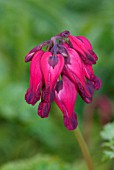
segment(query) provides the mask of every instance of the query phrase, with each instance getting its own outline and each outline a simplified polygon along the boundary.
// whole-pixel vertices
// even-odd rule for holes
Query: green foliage
[[[114,43],[114,1],[100,0],[85,0],[87,1],[79,0],[75,1],[67,0],[49,1],[51,0],[7,0],[9,1],[0,0],[0,164],[7,163],[5,162],[16,160],[16,170],[19,165],[17,160],[21,158],[22,160],[22,164],[36,161],[40,160],[39,156],[34,158],[33,156],[39,153],[48,153],[52,156],[47,158],[43,154],[45,167],[47,163],[46,159],[55,161],[59,170],[59,165],[53,157],[55,154],[66,161],[72,162],[74,161],[78,163],[75,166],[80,170],[78,159],[81,155],[78,145],[75,140],[73,133],[66,130],[63,124],[62,115],[57,107],[53,104],[50,114],[48,119],[42,119],[37,116],[37,105],[33,107],[25,103],[24,96],[25,92],[29,85],[29,64],[24,64],[24,57],[29,50],[41,42],[51,38],[50,37],[64,30],[70,30],[73,35],[85,35],[92,43],[93,47],[99,58],[97,65],[95,67],[95,72],[102,78],[103,86],[100,93],[105,94],[114,99],[114,81],[113,77],[114,67],[114,49],[113,51]],[[83,126],[83,114],[84,102],[78,96],[75,109],[78,115],[79,125]],[[95,151],[97,146],[96,143],[92,147]],[[82,160],[80,160],[80,167],[82,164]],[[11,166],[14,164],[10,164],[6,166]],[[24,159],[33,157],[32,159]],[[97,131],[96,135],[99,135]]]
[[[104,161],[106,159],[114,159],[114,122],[113,122],[111,123],[110,123],[104,126],[102,133],[101,131],[101,136],[103,140],[103,146],[102,144],[103,148],[103,157]]]
[[[13,162],[14,163],[9,163],[1,167],[1,170],[68,170],[71,168],[67,165],[66,165],[58,159],[53,157],[41,155],[37,155],[37,156],[32,157],[34,158],[22,160]]]
[[[39,154],[31,158],[27,159],[20,160],[12,162],[6,163],[6,164],[1,166],[0,169],[3,170],[16,170],[14,169],[19,170],[71,170],[69,169],[76,170],[86,170],[88,169],[84,161],[82,160],[77,160],[77,162],[72,164],[69,164],[60,160],[58,157],[41,154]],[[99,167],[97,165],[96,168],[98,170],[104,170],[109,169],[108,166],[100,164]]]
[[[76,143],[72,132],[68,132],[65,128],[63,124],[62,116],[58,108],[53,105],[50,115],[48,119],[41,119],[37,114],[37,105],[33,107],[34,106],[28,106],[24,99],[25,90],[26,88],[24,84],[14,83],[16,84],[9,84],[9,86],[4,88],[1,92],[1,99],[0,106],[1,110],[0,115],[1,116],[0,133],[2,140],[0,140],[0,162],[4,162],[2,161],[11,159],[9,160],[15,159],[21,157],[21,158],[26,157],[30,157],[38,152],[47,152],[52,154],[56,153],[57,154],[64,159],[72,161],[75,157],[79,155],[74,152],[71,151],[75,150],[78,151],[80,147],[75,146]]]

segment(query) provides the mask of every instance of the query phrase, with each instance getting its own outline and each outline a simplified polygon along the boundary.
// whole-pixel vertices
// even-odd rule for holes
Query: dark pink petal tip
[[[37,95],[33,92],[32,88],[29,88],[26,93],[25,95],[25,99],[28,104],[35,105],[36,103],[40,98],[40,93],[38,91]]]
[[[42,93],[42,97],[43,101],[47,102],[48,103],[52,103],[53,102],[55,97],[55,93],[54,89],[50,90],[50,87],[47,87],[43,89]]]
[[[28,54],[27,54],[25,58],[25,62],[27,62],[31,61],[35,53],[40,50],[39,46],[34,47]]]
[[[65,127],[69,130],[73,130],[76,129],[77,125],[78,125],[77,118],[75,113],[72,113],[74,114],[69,117],[65,116],[64,117],[64,123]]]
[[[66,37],[67,38],[70,33],[68,30],[66,30],[57,35],[60,35],[62,37]]]
[[[25,57],[25,62],[27,62],[31,61],[35,53],[36,52],[33,52],[29,54]]]
[[[85,102],[89,104],[90,102],[91,104],[94,93],[95,90],[94,85],[92,81],[88,80],[88,81],[89,82],[85,83],[85,87],[84,87],[80,84],[78,85],[79,91],[79,93],[81,97]]]
[[[55,56],[50,56],[48,61],[49,65],[53,67],[53,68],[57,65],[58,61],[58,57],[54,55]]]
[[[95,83],[95,89],[98,90],[101,88],[102,84],[102,83],[101,79],[97,77],[97,81]]]
[[[41,118],[45,118],[48,117],[50,111],[51,105],[51,104],[44,101],[41,101],[38,107],[38,114]]]
[[[94,75],[93,76],[92,74],[91,79],[94,83],[94,86],[96,90],[99,90],[101,88],[102,84],[102,83],[101,79]]]
[[[31,61],[35,53],[34,52],[29,54],[25,57],[25,61],[26,63],[30,61]]]

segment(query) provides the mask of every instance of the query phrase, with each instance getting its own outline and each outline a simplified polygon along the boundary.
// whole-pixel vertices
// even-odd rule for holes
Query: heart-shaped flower
[[[50,110],[52,102],[56,101],[55,102],[63,113],[64,124],[68,130],[72,130],[76,128],[78,123],[77,122],[77,117],[75,111],[75,104],[78,92],[83,100],[87,103],[91,103],[93,96],[95,90],[99,90],[101,86],[101,80],[95,75],[92,66],[94,63],[95,65],[98,58],[94,52],[91,44],[88,39],[82,36],[72,36],[69,31],[65,31],[48,40],[42,43],[34,48],[29,52],[25,58],[25,61],[28,62],[30,61],[30,86],[27,91],[25,95],[25,99],[27,103],[34,105],[39,99],[40,101],[38,108],[38,115],[43,118],[48,117]],[[41,50],[45,45],[47,50]]]

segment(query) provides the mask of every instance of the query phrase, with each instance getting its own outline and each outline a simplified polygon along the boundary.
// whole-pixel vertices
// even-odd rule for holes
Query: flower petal
[[[34,105],[40,98],[40,90],[42,86],[43,82],[41,69],[40,66],[40,61],[42,56],[44,52],[42,50],[37,52],[36,53],[34,56],[34,57],[31,62],[30,67],[30,86],[25,95],[25,99],[28,104],[30,104]]]
[[[89,40],[83,36],[76,36],[78,39],[82,41],[82,42],[86,47],[87,48],[89,49],[87,50],[93,50],[92,46]]]
[[[41,51],[43,50],[41,50],[42,48],[42,47],[50,43],[50,40],[46,41],[40,44],[35,47],[27,54],[25,58],[25,62],[27,62],[31,61],[34,56],[36,52]]]
[[[74,50],[70,48],[68,48],[68,50],[70,57],[70,65],[69,63],[65,65],[64,70],[63,68],[63,73],[67,76],[75,83],[76,87],[78,90],[82,98],[85,102],[90,103],[92,101],[92,97],[94,92],[94,88],[93,84],[86,80],[85,76],[85,72],[83,66],[84,66],[80,58],[78,53]]]
[[[43,50],[40,50],[39,46],[37,46],[35,47],[27,54],[25,58],[25,62],[27,62],[31,61],[36,52],[41,51]]]
[[[53,97],[54,99],[53,95],[54,95],[53,89],[54,91],[55,84],[57,80],[60,75],[64,65],[64,59],[62,55],[58,54],[56,55],[58,56],[53,56],[51,52],[45,52],[43,56],[42,57],[41,62],[41,66],[45,82],[45,93],[46,95],[44,96],[47,96],[42,99],[45,100],[47,102],[52,102]]]
[[[66,127],[68,130],[72,130],[76,128],[77,126],[77,120],[76,115],[74,111],[75,103],[78,92],[76,90],[75,86],[69,79],[69,78],[64,75],[62,77],[63,84],[63,88],[60,82],[57,83],[57,92],[56,90],[55,93],[55,101],[58,106],[63,113],[64,117],[64,123]],[[60,84],[60,87],[58,87],[59,86]]]
[[[94,73],[93,69],[91,65],[86,65],[84,64],[85,75],[88,79],[92,81],[94,85],[94,88],[97,90],[99,90],[102,84],[101,79],[100,81],[100,77],[99,79],[98,77],[94,75]]]
[[[88,50],[87,44],[86,46],[79,38],[78,38],[74,36],[69,35],[69,39],[74,49],[77,51],[81,58],[84,62],[84,63],[89,64],[96,64],[96,60],[97,60],[95,53],[91,50]]]
[[[49,117],[48,116],[50,111],[51,105],[50,103],[43,101],[41,101],[38,107],[38,115],[43,118]]]
[[[53,97],[52,94],[48,95],[49,98],[50,96],[50,99],[48,99],[47,96],[48,89],[47,92],[44,86],[42,90],[41,101],[38,107],[38,114],[41,118],[45,118],[48,117],[50,111],[51,105],[51,101],[54,100],[55,95]],[[51,92],[55,94],[54,91]],[[50,100],[50,103],[49,101]]]
[[[88,50],[93,57],[94,57],[95,61],[99,60],[98,59],[97,55],[94,53],[93,48],[89,40],[83,36],[76,36],[77,38],[83,42],[83,44]]]

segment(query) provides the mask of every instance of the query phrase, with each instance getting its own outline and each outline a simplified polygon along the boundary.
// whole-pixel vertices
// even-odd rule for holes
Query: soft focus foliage
[[[66,0],[51,1],[47,0],[7,0],[9,1],[0,0],[0,164],[6,163],[10,161],[28,158],[30,158],[39,153],[45,154],[56,155],[65,161],[74,162],[82,159],[79,147],[75,140],[72,132],[68,132],[64,127],[59,109],[53,104],[49,118],[43,120],[37,116],[36,112],[37,108],[27,105],[24,99],[25,92],[28,86],[29,78],[29,64],[24,64],[24,58],[28,51],[36,45],[65,30],[70,30],[73,35],[82,35],[87,37],[91,42],[95,51],[99,58],[97,65],[95,65],[95,74],[101,78],[103,83],[102,89],[94,95],[107,95],[111,100],[113,105],[114,99],[114,80],[113,76],[114,70],[114,1],[112,0],[106,1],[108,0],[85,0],[87,1],[79,0],[74,1]],[[94,116],[94,122],[88,117],[88,125],[93,125],[91,129],[91,134],[85,136],[90,140],[89,147],[93,156],[94,162],[96,162],[96,167],[99,167],[104,166],[103,170],[105,170],[107,166],[101,160],[101,145],[99,145],[101,139],[100,136],[101,125],[97,116],[93,112]],[[79,97],[76,103],[76,111],[78,115],[79,125],[82,127],[85,123],[83,117],[84,102]],[[114,163],[106,162],[106,164],[109,164],[110,169],[114,167]],[[85,132],[86,128],[81,128]]]
[[[56,158],[52,158],[48,156],[38,155],[36,156],[31,159],[27,159],[25,160],[12,163],[10,163],[2,167],[1,170],[16,170],[14,169],[19,170],[69,170],[70,167],[66,165],[64,165],[61,161]]]
[[[101,136],[103,140],[103,145],[102,143],[103,149],[103,153],[104,151],[103,158],[104,160],[109,159],[113,159],[114,161],[114,122],[112,123],[108,123],[110,124],[105,125],[101,133]]]

